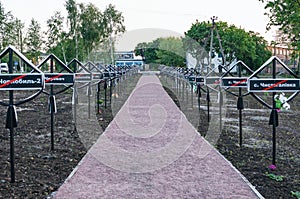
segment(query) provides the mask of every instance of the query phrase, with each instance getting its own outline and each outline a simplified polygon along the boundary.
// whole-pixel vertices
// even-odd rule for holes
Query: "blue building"
[[[132,51],[117,51],[119,52],[115,52],[115,65],[118,66],[131,66],[135,65],[141,67],[145,64],[144,63],[143,60],[141,56],[136,56],[134,52]]]

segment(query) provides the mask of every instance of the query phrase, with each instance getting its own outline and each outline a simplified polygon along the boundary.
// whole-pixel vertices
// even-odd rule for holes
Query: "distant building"
[[[144,64],[143,60],[141,56],[136,56],[134,52],[132,51],[118,51],[116,52],[115,53],[115,65],[118,66],[132,66],[134,65],[142,67]]]
[[[285,46],[268,46],[268,48],[272,53],[272,55],[274,55],[281,59],[286,65],[291,65],[289,66],[296,64],[295,62],[294,64],[295,61],[292,57],[293,50]]]

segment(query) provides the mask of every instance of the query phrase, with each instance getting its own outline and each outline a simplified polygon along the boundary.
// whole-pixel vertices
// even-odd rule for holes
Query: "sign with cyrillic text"
[[[225,87],[236,87],[238,88],[245,87],[246,89],[247,85],[247,77],[223,77],[222,80],[222,86]]]
[[[45,84],[48,85],[73,85],[74,83],[74,74],[68,73],[45,73]]]
[[[300,80],[298,79],[249,79],[248,82],[248,91],[251,92],[277,92],[275,91],[282,92],[292,92],[299,91],[300,89]]]
[[[42,74],[2,74],[4,75],[0,75],[0,90],[35,90],[42,89],[44,85],[44,75]]]

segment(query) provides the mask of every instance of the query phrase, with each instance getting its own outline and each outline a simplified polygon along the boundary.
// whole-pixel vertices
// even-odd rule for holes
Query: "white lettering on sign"
[[[55,80],[56,81],[65,81],[65,78],[63,77],[59,77],[53,78],[45,77],[45,81],[50,81],[48,80],[53,81]]]
[[[275,85],[272,83],[266,84],[268,83],[260,83],[260,86],[263,87],[273,87],[271,86],[278,87],[296,87],[296,84],[294,83],[284,83],[273,86]],[[254,87],[257,87],[257,84],[254,84]]]
[[[9,84],[33,84],[38,83],[38,85],[41,81],[40,78],[37,78],[35,82],[35,80],[27,80],[19,79],[15,81],[13,81]],[[6,80],[0,79],[0,84],[5,84],[11,81],[12,80]]]

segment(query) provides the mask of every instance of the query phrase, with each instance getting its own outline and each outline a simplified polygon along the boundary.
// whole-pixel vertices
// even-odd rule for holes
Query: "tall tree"
[[[70,34],[72,39],[74,39],[75,43],[75,56],[78,60],[79,52],[79,41],[78,43],[79,35],[79,15],[80,15],[78,7],[75,1],[76,0],[66,0],[66,2],[65,7],[68,13],[67,19],[70,26],[70,30],[69,33]]]
[[[4,29],[6,25],[6,15],[4,7],[0,1],[0,50],[2,50],[5,46],[4,41],[5,43],[4,39],[5,41],[4,37],[5,39],[5,33]]]
[[[0,45],[1,49],[4,48],[9,45],[13,45],[15,41],[14,34],[14,24],[15,20],[13,15],[9,12],[6,13],[4,8],[0,1],[0,36],[1,40],[0,41]]]
[[[9,45],[13,45],[14,46],[22,52],[23,50],[23,35],[24,23],[19,20],[20,19],[14,17],[10,11],[6,13],[3,6],[0,1],[0,51]]]
[[[98,8],[93,4],[89,3],[88,5],[80,4],[80,8],[81,12],[80,17],[80,30],[81,36],[83,40],[84,48],[86,52],[88,59],[90,54],[95,48],[96,48],[101,41],[102,35],[99,33],[102,31],[100,25],[100,21],[102,17],[102,14]]]
[[[23,51],[23,37],[24,27],[25,27],[24,23],[20,20],[16,18],[14,21],[14,26],[13,24],[14,30],[13,32],[15,40],[14,44],[16,48],[18,48],[22,53]]]
[[[43,40],[41,32],[41,27],[39,23],[36,20],[32,19],[30,24],[28,30],[25,40],[26,50],[27,48],[28,53],[28,57],[33,60],[33,63],[36,64],[38,59],[39,54],[40,55],[42,48]]]
[[[67,62],[66,59],[65,48],[64,44],[65,44],[66,37],[66,33],[63,28],[64,17],[62,17],[61,13],[57,11],[51,18],[47,20],[47,24],[48,30],[45,32],[47,36],[47,41],[46,43],[48,52],[52,49],[57,46],[60,46],[62,51],[63,56],[65,63]]]
[[[114,45],[116,36],[121,33],[124,33],[126,29],[124,25],[124,18],[122,14],[122,13],[117,10],[116,9],[114,5],[110,4],[108,6],[103,13],[103,21],[101,22],[101,26],[105,32],[102,32],[102,33],[104,37],[108,37],[108,38],[110,42],[111,60],[112,64],[114,60]]]
[[[206,21],[200,22],[197,19],[196,21],[186,33],[185,31],[185,36],[183,39],[183,45],[186,52],[196,59],[196,65],[197,67],[204,64],[203,62],[205,57],[208,57],[210,34],[210,30],[211,26],[208,21],[207,23]]]

